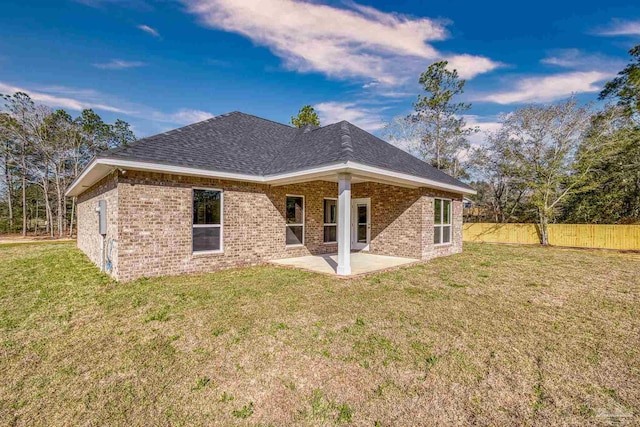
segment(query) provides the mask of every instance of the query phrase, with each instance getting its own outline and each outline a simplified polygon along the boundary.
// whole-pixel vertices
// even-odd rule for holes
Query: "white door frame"
[[[370,248],[371,214],[371,198],[360,198],[358,199],[351,199],[351,245],[352,249],[359,250],[368,251]],[[358,224],[358,217],[357,206],[360,205],[367,205],[367,218],[366,239],[366,243],[358,242],[357,236]]]

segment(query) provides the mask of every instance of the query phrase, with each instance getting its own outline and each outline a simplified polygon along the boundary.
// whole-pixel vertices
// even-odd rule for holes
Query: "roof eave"
[[[399,182],[415,183],[419,187],[426,187],[441,190],[458,194],[476,194],[475,190],[463,184],[464,186],[451,184],[413,175],[364,164],[350,161],[348,163],[352,169],[356,170],[360,175],[365,174],[369,174],[373,177],[380,175],[388,180],[390,179]]]
[[[67,196],[77,196],[106,176],[116,168],[174,174],[261,183],[273,185],[282,185],[318,179],[339,173],[351,173],[358,176],[386,183],[417,188],[426,187],[459,194],[476,194],[476,191],[468,187],[445,183],[430,179],[352,161],[345,161],[291,172],[265,175],[253,175],[221,171],[215,171],[171,165],[110,158],[97,158],[92,160],[82,173],[69,187],[66,193]]]
[[[204,177],[254,182],[262,182],[264,177],[257,175],[252,175],[221,171],[212,171],[195,168],[186,167],[164,164],[102,157],[93,159],[80,175],[68,188],[65,194],[69,197],[76,196],[85,191],[110,173],[116,169],[167,173],[169,174]]]
[[[292,172],[268,175],[265,176],[265,181],[272,185],[284,185],[317,179],[340,173],[350,173],[362,178],[366,178],[383,183],[413,188],[425,187],[460,194],[476,194],[476,191],[470,188],[437,181],[426,178],[390,170],[353,161],[345,161],[341,162]]]

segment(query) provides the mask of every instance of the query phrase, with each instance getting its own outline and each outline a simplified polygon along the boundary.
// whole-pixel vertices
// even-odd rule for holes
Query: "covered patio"
[[[352,252],[349,257],[350,269],[350,275],[358,275],[381,271],[403,266],[407,266],[419,262],[419,259],[390,256],[372,254],[367,252]],[[338,274],[338,254],[325,254],[323,255],[313,255],[275,260],[271,261],[271,263],[278,265],[303,269],[315,272],[334,275]]]
[[[418,261],[417,258],[391,256],[387,254],[371,254],[372,228],[372,215],[371,198],[376,196],[375,191],[367,190],[356,192],[357,198],[352,197],[353,184],[360,185],[371,183],[382,184],[387,191],[394,193],[406,188],[416,189],[415,184],[400,181],[400,187],[376,175],[361,172],[355,173],[349,169],[342,168],[337,171],[332,170],[319,172],[303,176],[298,175],[273,182],[274,186],[307,184],[312,185],[319,181],[337,183],[338,194],[329,194],[330,197],[323,197],[323,206],[325,200],[335,200],[335,210],[331,215],[324,205],[323,218],[323,234],[326,227],[332,226],[335,237],[329,241],[323,240],[321,254],[311,249],[311,254],[274,260],[273,263],[307,269],[316,272],[346,276],[368,273]],[[300,223],[304,223],[308,204],[312,198],[303,190],[299,196],[288,195],[287,200],[292,199],[292,209],[286,213],[292,216],[286,218],[287,226],[300,228]],[[301,236],[286,244],[295,247],[296,242],[309,248],[309,240]],[[303,228],[301,232],[309,237],[312,232]],[[415,196],[409,199],[412,205],[415,201]],[[388,217],[392,221],[396,218]],[[377,221],[380,226],[382,221]]]
[[[282,212],[287,226],[286,248],[292,255],[272,259],[275,264],[290,266],[338,276],[352,276],[396,267],[431,258],[434,251],[449,253],[457,249],[451,245],[451,205],[454,200],[458,203],[461,197],[445,191],[448,185],[441,184],[439,189],[430,188],[418,177],[396,176],[390,172],[382,173],[348,165],[337,168],[323,168],[312,173],[297,174],[276,180],[271,180],[271,188],[275,191],[282,187],[286,204]],[[439,217],[445,217],[447,235],[446,240],[434,242],[433,208],[443,204],[447,206],[444,214],[438,211]],[[275,206],[282,195],[278,194],[274,199]],[[433,204],[434,197],[438,197],[438,204]]]

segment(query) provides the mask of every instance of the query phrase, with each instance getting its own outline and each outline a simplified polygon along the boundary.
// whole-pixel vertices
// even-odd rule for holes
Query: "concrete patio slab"
[[[371,254],[366,252],[355,252],[351,254],[351,276],[380,271],[420,262],[418,259],[406,258]],[[337,263],[338,254],[314,255],[274,260],[271,263],[278,265],[304,269],[315,272],[327,274],[336,275]]]

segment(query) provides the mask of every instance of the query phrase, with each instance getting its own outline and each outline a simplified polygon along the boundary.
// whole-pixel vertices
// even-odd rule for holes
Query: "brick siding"
[[[118,249],[117,245],[118,239],[118,205],[119,194],[117,186],[117,175],[114,173],[104,178],[81,194],[78,198],[77,213],[77,245],[96,266],[101,266],[102,261],[101,257],[103,241],[99,231],[99,217],[96,211],[99,200],[105,200],[107,207],[107,232],[104,242],[105,260],[109,254],[110,242],[114,242],[111,251],[112,270],[108,273],[114,277],[118,278]]]
[[[223,268],[258,264],[273,259],[337,252],[337,244],[323,243],[324,224],[323,211],[325,198],[337,198],[337,183],[318,181],[282,186],[270,186],[262,184],[132,171],[126,173],[116,172],[81,195],[78,211],[78,245],[95,263],[100,237],[97,233],[97,215],[94,210],[100,197],[107,199],[110,214],[107,239],[117,240],[115,268],[111,274],[119,280],[126,281],[142,277],[207,272]],[[352,184],[352,198],[371,198],[371,236],[370,251],[374,253],[425,259],[460,252],[462,248],[462,196],[425,189],[411,189],[369,182]],[[223,190],[223,253],[192,253],[192,188],[214,188]],[[305,196],[305,245],[296,247],[285,247],[285,218],[286,198],[288,194]],[[451,245],[433,247],[433,196],[453,198],[453,232]]]

